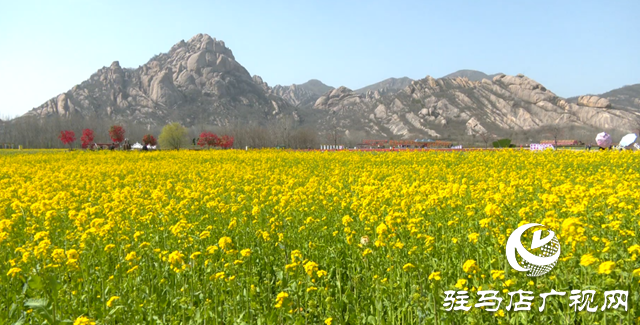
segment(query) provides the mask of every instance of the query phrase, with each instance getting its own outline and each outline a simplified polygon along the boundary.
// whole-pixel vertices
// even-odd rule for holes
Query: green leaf
[[[31,289],[38,290],[42,289],[42,282],[41,277],[40,277],[37,275],[32,275],[28,280],[28,285]]]
[[[53,317],[48,309],[48,303],[46,299],[42,298],[34,298],[26,300],[24,306],[31,309],[38,315],[46,320],[50,324],[55,324]]]
[[[113,313],[114,315],[116,311],[122,308],[122,306],[117,306],[115,307],[109,312],[109,316],[113,315]]]
[[[24,306],[31,309],[46,308],[47,304],[47,300],[44,298],[33,298],[25,301]]]
[[[25,323],[25,319],[24,314],[14,323],[12,324],[15,325],[23,325]]]

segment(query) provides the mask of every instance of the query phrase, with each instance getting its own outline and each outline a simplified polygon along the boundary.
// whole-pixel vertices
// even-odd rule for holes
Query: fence
[[[549,148],[554,149],[554,147],[552,144],[548,144],[544,143],[546,144],[530,144],[530,150],[534,151],[537,150],[544,150]]]

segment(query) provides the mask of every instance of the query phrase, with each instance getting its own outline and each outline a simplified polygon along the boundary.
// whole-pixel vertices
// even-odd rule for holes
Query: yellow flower
[[[218,247],[216,246],[208,246],[206,250],[208,254],[214,254],[218,249]]]
[[[137,257],[137,255],[135,251],[131,251],[133,252],[128,253],[125,258],[126,261],[131,261],[136,259]]]
[[[118,296],[112,296],[106,303],[107,307],[112,307],[114,302],[119,299],[121,298]]]
[[[168,255],[169,264],[170,263],[175,266],[180,265],[184,263],[183,259],[185,255],[178,251],[175,251]]]
[[[504,282],[504,287],[508,287],[516,283],[516,281],[511,279],[508,280]]]
[[[230,248],[232,244],[232,241],[230,237],[224,236],[225,237],[221,237],[218,242],[218,246],[222,249]]]
[[[382,223],[376,227],[376,233],[379,235],[383,235],[386,231],[387,233],[388,227],[383,223]]]
[[[241,256],[245,257],[249,257],[251,254],[251,249],[247,248],[248,249],[244,249],[240,251]]]
[[[190,259],[195,259],[203,253],[200,252],[195,252],[190,255]]]
[[[474,243],[474,244],[478,242],[479,234],[477,233],[473,233],[469,235],[468,236],[469,242]]]
[[[66,256],[63,249],[54,249],[51,255],[55,263],[61,263],[65,261]]]
[[[500,309],[501,310],[496,311],[494,315],[497,317],[504,317],[505,315],[505,314],[504,310]]]
[[[108,252],[114,248],[115,248],[115,245],[113,244],[109,244],[105,246],[104,251],[107,252]]]
[[[640,254],[640,245],[636,244],[628,248],[629,255],[630,254],[632,254],[636,253]]]
[[[632,272],[633,276],[637,276],[640,277],[640,268],[639,268],[637,269],[636,269]]]
[[[502,279],[506,278],[504,276],[505,271],[497,270],[491,270],[491,275],[494,281],[495,280]]]
[[[480,270],[475,260],[467,260],[463,265],[463,270],[467,273],[475,273]]]
[[[95,325],[95,322],[94,322],[90,319],[84,316],[80,316],[74,321],[73,325]]]
[[[368,256],[366,255],[372,254],[372,250],[367,248],[367,249],[364,250],[362,254],[363,257]]]
[[[580,265],[584,266],[588,266],[599,261],[599,260],[590,254],[586,254],[581,256]]]
[[[79,258],[79,253],[74,249],[69,249],[66,254],[68,259],[73,260],[78,260]]]
[[[324,323],[326,324],[324,325],[332,325],[332,320],[334,320],[330,317],[326,319],[325,319]]]
[[[318,264],[314,262],[310,261],[304,265],[305,272],[311,277],[312,277],[314,272],[318,270]]]
[[[317,287],[308,287],[306,291],[307,293],[313,291],[317,291]]]
[[[465,279],[459,279],[455,285],[455,287],[459,289],[463,289],[465,286],[467,282],[467,280]]]
[[[327,272],[323,270],[321,270],[316,273],[319,278],[320,278],[327,275]]]
[[[401,242],[399,241],[397,242],[392,246],[397,249],[402,249],[404,246],[405,245]]]
[[[22,271],[22,269],[15,267],[13,268],[12,268],[8,271],[7,276],[9,276],[13,277],[18,274]]]
[[[140,266],[136,265],[134,266],[125,273],[129,274],[135,272],[139,267]]]
[[[293,269],[297,267],[298,265],[298,263],[289,263],[291,264],[286,264],[285,267],[285,271],[290,271],[288,270]]]
[[[291,258],[292,262],[294,262],[297,260],[295,259],[302,260],[302,255],[300,251],[299,250],[295,250],[291,252]]]
[[[210,277],[210,280],[214,280],[213,279],[217,280],[223,278],[224,278],[225,274],[225,272],[219,272],[215,274]]]
[[[598,273],[601,274],[609,274],[615,269],[616,263],[611,261],[606,261],[602,263],[601,263],[598,268]]]
[[[210,236],[210,232],[208,231],[204,231],[200,233],[199,238],[202,239],[209,238]]]
[[[281,292],[277,295],[276,299],[276,303],[275,308],[281,308],[283,303],[285,299],[289,296],[288,293],[284,292]]]
[[[428,280],[433,280],[437,281],[441,280],[441,272],[433,272],[429,275]]]
[[[408,272],[415,268],[414,264],[408,263],[403,266],[403,270],[406,272]]]

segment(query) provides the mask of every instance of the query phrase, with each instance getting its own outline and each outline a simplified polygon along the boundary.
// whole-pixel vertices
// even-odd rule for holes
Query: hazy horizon
[[[441,3],[371,1],[366,3],[329,1],[308,3],[281,1],[273,3],[249,2],[245,4],[202,1],[189,1],[178,4],[167,1],[141,1],[133,4],[122,1],[94,1],[64,0],[54,3],[31,1],[17,2],[3,1],[0,16],[0,71],[4,77],[0,82],[0,117],[18,116],[80,83],[101,68],[116,60],[125,68],[136,68],[157,54],[165,52],[182,39],[186,40],[199,33],[205,33],[225,42],[239,62],[253,75],[260,75],[270,86],[299,84],[315,78],[332,87],[345,86],[355,90],[391,77],[420,79],[426,76],[441,77],[458,70],[469,69],[488,73],[525,74],[562,97],[603,93],[622,86],[640,83],[640,46],[636,41],[640,24],[633,16],[640,10],[640,1],[618,1],[610,3],[581,1],[521,3],[498,1],[483,3],[460,1]]]

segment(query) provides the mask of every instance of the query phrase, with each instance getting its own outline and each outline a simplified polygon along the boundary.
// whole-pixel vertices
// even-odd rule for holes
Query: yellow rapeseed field
[[[550,324],[635,323],[640,315],[640,243],[637,236],[640,225],[640,155],[632,152],[539,152],[517,151],[473,152],[313,152],[215,150],[167,152],[32,152],[0,155],[0,320],[4,323],[58,324],[67,321],[78,324],[354,324],[512,323]],[[521,224],[539,222],[556,232],[563,251],[555,269],[534,279],[512,269],[505,258],[506,237]],[[537,299],[529,312],[506,311],[509,291],[523,289],[540,292],[596,289],[593,305],[603,305],[601,293],[606,290],[628,290],[628,309],[574,312],[567,296],[548,300],[542,313]],[[505,300],[496,313],[477,308],[467,311],[444,311],[444,290],[467,290],[471,293],[486,289],[498,290]],[[478,300],[471,294],[470,304]]]

